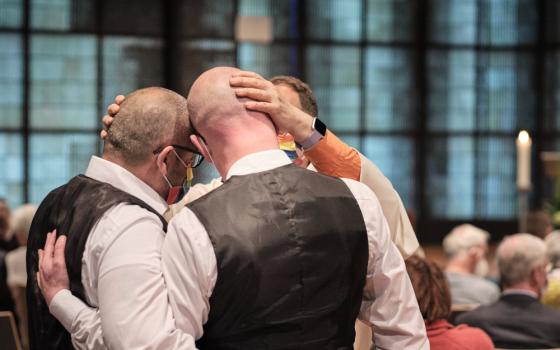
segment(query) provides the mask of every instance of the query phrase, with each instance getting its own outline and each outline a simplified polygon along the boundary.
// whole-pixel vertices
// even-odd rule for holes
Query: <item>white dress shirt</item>
[[[74,347],[80,349],[195,349],[193,338],[188,334],[177,330],[168,302],[167,292],[161,269],[161,249],[165,236],[160,219],[154,214],[136,205],[120,204],[107,211],[101,218],[91,232],[87,240],[82,261],[82,282],[87,300],[94,308],[89,307],[67,290],[57,293],[49,306],[51,312],[71,334]],[[168,209],[167,204],[155,191],[127,170],[113,163],[94,156],[91,160],[85,175],[99,181],[107,183],[144,201],[161,215]]]
[[[378,201],[372,191],[363,184],[349,179],[343,179],[359,204],[367,229],[369,255],[363,301],[360,309],[359,318],[374,329],[375,345],[380,349],[429,349],[424,323],[402,257],[390,238],[389,229]],[[168,288],[170,301],[176,321],[177,327],[199,339],[203,333],[203,326],[207,321],[210,308],[209,300],[217,279],[217,263],[212,244],[205,229],[191,210],[184,207],[171,221],[163,248],[163,271]],[[291,162],[283,151],[272,150],[249,155],[237,161],[230,169],[226,178],[236,175],[245,175],[268,170],[283,166]]]
[[[364,297],[359,318],[374,328],[376,346],[380,349],[429,349],[425,328],[402,258],[390,238],[388,227],[376,197],[366,186],[355,181],[343,179],[357,200],[363,215],[367,230],[369,256]],[[197,339],[201,337],[204,324],[207,320],[210,306],[209,300],[217,278],[216,260],[212,245],[204,228],[189,208],[183,208],[170,223],[163,249],[163,270],[169,292],[169,299],[177,328]],[[61,321],[72,335],[73,344],[79,349],[105,349],[98,310],[89,308],[67,290],[57,293],[50,306],[51,312]],[[248,174],[273,169],[290,163],[289,158],[281,151],[274,150],[258,153],[242,158],[232,166],[227,176]],[[217,180],[208,185],[195,185],[192,200],[220,185]],[[159,320],[151,312],[137,315],[138,323],[146,325],[159,324]],[[173,343],[177,346],[162,347],[166,349],[180,348],[194,349],[194,345],[190,341]],[[126,293],[116,292],[114,303],[121,302]],[[133,344],[138,348],[151,348],[143,345],[140,338]],[[127,334],[134,340],[140,331],[134,330]],[[109,338],[108,332],[116,333],[107,328],[104,337]],[[172,326],[156,328],[171,330]],[[110,326],[103,320],[104,329]],[[130,298],[131,302],[126,304],[134,304],[134,298]],[[163,213],[167,207],[161,207]],[[106,317],[102,310],[101,316]]]

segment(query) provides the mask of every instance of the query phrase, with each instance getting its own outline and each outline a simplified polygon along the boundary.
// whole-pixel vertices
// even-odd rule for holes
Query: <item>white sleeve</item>
[[[344,179],[357,200],[365,222],[368,236],[368,265],[363,300],[358,318],[372,327],[376,347],[380,349],[429,349],[429,345],[424,324],[411,283],[407,274],[403,259],[390,237],[389,229],[379,202],[371,190],[364,185],[355,181]]]
[[[163,257],[163,271],[169,292],[169,299],[176,321],[177,327],[183,331],[194,335],[195,339],[199,339],[203,333],[203,326],[207,321],[210,308],[209,300],[216,282],[217,276],[216,259],[212,244],[206,231],[198,219],[190,209],[184,208],[171,220],[162,251]]]
[[[65,328],[71,335],[71,340],[75,349],[82,350],[103,350],[107,348],[103,340],[103,335],[99,313],[98,309],[89,307],[83,301],[71,294],[69,290],[65,289],[56,294],[49,305],[49,309],[51,313]]]
[[[59,292],[51,302],[50,311],[64,326],[71,334],[74,347],[78,349],[196,349],[192,335],[180,331],[176,328],[169,304],[161,267],[161,247],[165,238],[159,220],[154,214],[146,214],[144,210],[133,206],[123,206],[115,209],[111,214],[116,217],[137,219],[126,220],[126,224],[114,222],[110,217],[104,217],[103,227],[97,227],[95,231],[106,234],[97,236],[98,247],[102,247],[102,251],[96,251],[96,259],[87,258],[91,261],[95,260],[94,268],[98,277],[97,289],[99,309],[91,308],[67,290]]]
[[[419,249],[419,244],[415,233],[409,220],[408,215],[399,195],[390,182],[384,175],[377,166],[360,153],[361,163],[361,168],[360,181],[369,187],[374,193],[380,204],[390,230],[391,238],[405,259],[415,253]]]
[[[152,214],[148,215],[144,214],[122,229],[101,256],[98,274],[98,291],[99,307],[105,342],[110,349],[195,349],[194,339],[190,334],[179,331],[176,327],[168,300],[168,296],[161,268],[161,249],[165,235],[158,218]],[[112,218],[126,216],[125,210],[134,206],[126,206],[120,214],[110,216]],[[118,226],[118,222],[113,222],[113,226]]]

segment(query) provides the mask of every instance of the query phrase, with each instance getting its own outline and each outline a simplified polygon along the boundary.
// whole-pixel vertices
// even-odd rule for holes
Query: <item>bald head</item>
[[[212,133],[235,130],[236,125],[241,126],[249,120],[257,115],[264,116],[264,114],[255,112],[248,112],[243,105],[244,99],[238,98],[229,83],[231,76],[241,70],[230,67],[217,67],[204,72],[194,83],[189,93],[188,100],[188,106],[190,121],[194,127],[201,133],[208,132]]]
[[[173,143],[185,144],[188,140],[189,128],[186,98],[170,90],[157,87],[151,87],[135,91],[128,95],[121,105],[118,113],[113,123],[109,129],[104,149],[104,155],[131,165],[140,165],[148,160],[153,156],[153,152]]]

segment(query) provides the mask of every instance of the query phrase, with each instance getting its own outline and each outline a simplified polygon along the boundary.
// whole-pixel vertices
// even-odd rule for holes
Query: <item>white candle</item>
[[[529,190],[531,186],[531,139],[527,131],[523,130],[519,134],[516,141],[517,151],[517,186],[519,190]]]

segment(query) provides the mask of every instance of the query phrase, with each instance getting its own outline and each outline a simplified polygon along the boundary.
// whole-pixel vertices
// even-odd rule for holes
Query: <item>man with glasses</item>
[[[186,98],[164,88],[148,88],[134,92],[127,97],[105,141],[102,158],[93,156],[85,173],[72,179],[65,185],[52,191],[40,205],[30,232],[27,255],[30,349],[93,349],[100,348],[131,349],[136,348],[169,349],[194,347],[193,337],[177,330],[168,302],[167,292],[161,270],[161,250],[168,222],[162,217],[168,208],[167,199],[173,202],[191,169],[201,163],[201,158],[196,155],[186,136],[191,133],[188,123]],[[69,300],[65,305],[53,302],[54,289],[46,288],[41,296],[38,270],[40,263],[61,271],[66,280],[54,279],[43,275],[44,280],[66,289],[56,295],[59,300]],[[67,236],[60,236],[55,247],[56,232],[46,233],[54,229]],[[49,313],[49,309],[59,317],[60,323]],[[80,330],[85,323],[86,330]],[[102,326],[106,334],[101,334]]]

